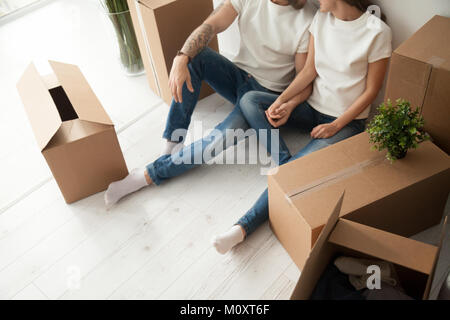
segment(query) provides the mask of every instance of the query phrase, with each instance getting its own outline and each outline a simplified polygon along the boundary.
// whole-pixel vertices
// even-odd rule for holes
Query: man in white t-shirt
[[[126,179],[111,184],[105,195],[105,202],[109,207],[125,195],[153,183],[159,185],[165,180],[178,175],[198,165],[198,158],[204,164],[203,153],[206,147],[222,150],[236,143],[238,139],[226,139],[226,129],[238,129],[247,130],[249,126],[239,107],[239,101],[246,92],[253,91],[280,93],[286,89],[297,73],[302,70],[306,60],[309,43],[309,28],[317,9],[306,0],[225,0],[188,38],[174,60],[169,80],[173,98],[163,138],[167,140],[163,155],[144,169],[134,169]],[[182,146],[199,95],[201,84],[204,79],[216,92],[236,106],[223,122],[216,126],[215,135],[208,136],[176,152],[172,149],[177,145]],[[228,28],[237,17],[241,40],[239,52],[233,62],[207,47],[211,39]],[[306,100],[312,92],[311,85],[296,97],[300,101]],[[221,132],[221,137],[217,137],[217,132]]]

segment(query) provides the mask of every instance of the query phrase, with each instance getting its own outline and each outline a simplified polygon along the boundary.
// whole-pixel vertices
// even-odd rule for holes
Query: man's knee
[[[208,47],[206,47],[201,51],[192,59],[191,64],[196,64],[201,63],[205,61],[210,58],[211,58],[212,55],[217,54],[215,51]]]

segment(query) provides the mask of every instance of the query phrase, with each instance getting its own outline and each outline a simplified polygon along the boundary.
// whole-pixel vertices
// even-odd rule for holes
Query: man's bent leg
[[[183,98],[182,103],[178,103],[173,100],[172,101],[163,136],[166,140],[178,143],[183,141],[191,120],[192,114],[197,103],[200,92],[202,80],[205,80],[214,90],[232,103],[236,104],[238,89],[242,83],[246,81],[244,72],[235,65],[232,62],[210,48],[204,48],[192,61],[188,66],[194,91],[193,93],[188,90],[186,84],[183,85],[182,94]],[[184,135],[173,136],[173,132],[178,129],[184,130]]]

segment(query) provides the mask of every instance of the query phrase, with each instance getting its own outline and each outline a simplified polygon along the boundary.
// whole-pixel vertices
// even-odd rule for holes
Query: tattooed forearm
[[[181,51],[185,54],[192,58],[194,57],[201,51],[205,48],[214,36],[215,34],[212,26],[208,24],[203,24],[195,30],[188,38],[185,43]]]

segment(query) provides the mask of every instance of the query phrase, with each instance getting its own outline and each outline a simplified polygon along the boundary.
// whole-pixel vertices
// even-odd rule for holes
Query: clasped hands
[[[298,104],[292,100],[287,102],[281,102],[277,100],[264,112],[268,121],[274,128],[278,128],[285,124],[288,120],[291,114]],[[324,139],[329,138],[335,135],[340,129],[335,120],[330,123],[321,124],[313,128],[310,134],[313,139]]]

